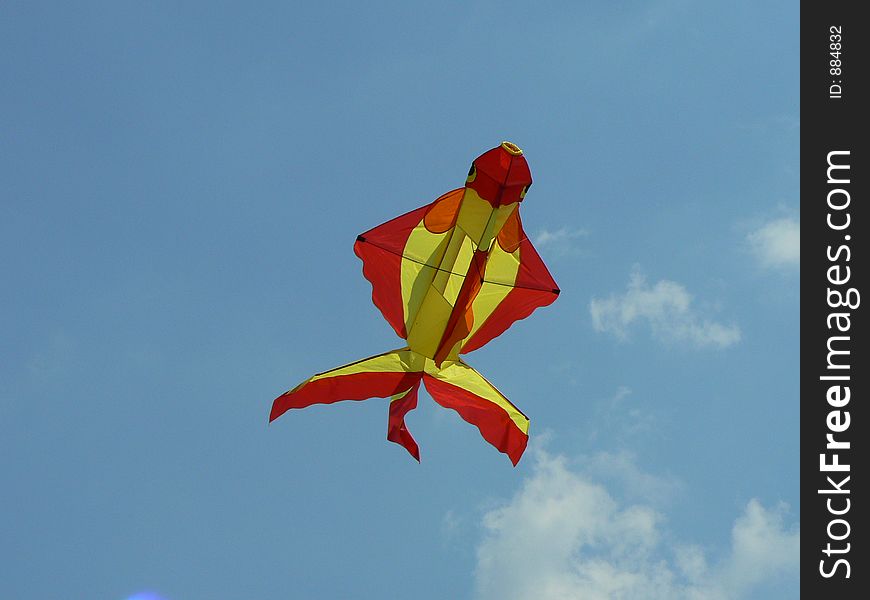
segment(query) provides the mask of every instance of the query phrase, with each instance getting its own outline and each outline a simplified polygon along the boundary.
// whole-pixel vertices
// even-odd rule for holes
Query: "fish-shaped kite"
[[[396,333],[408,343],[405,347],[355,362],[314,376],[274,400],[269,421],[273,421],[289,409],[376,397],[390,397],[387,439],[402,445],[419,462],[419,448],[404,423],[405,414],[416,407],[421,380],[437,404],[456,410],[463,419],[476,426],[485,439],[517,464],[527,445],[529,420],[520,410],[459,356],[481,347],[537,308],[551,304],[560,293],[557,285],[524,232],[518,210],[533,180],[522,150],[513,143],[505,142],[474,160],[464,186],[440,196],[434,202],[389,221],[358,236],[353,249],[363,263],[363,274],[373,287],[372,300]]]

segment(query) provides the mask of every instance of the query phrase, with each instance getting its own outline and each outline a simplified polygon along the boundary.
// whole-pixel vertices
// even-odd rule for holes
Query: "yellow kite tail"
[[[404,416],[416,406],[417,392],[426,362],[425,357],[404,348],[364,359],[314,376],[274,400],[270,416],[270,423],[288,410],[302,408],[315,404],[329,404],[344,400],[363,400],[374,397],[391,397],[388,439],[402,445],[419,461],[418,446],[405,426]]]
[[[362,400],[374,397],[390,398],[387,439],[404,447],[416,460],[420,460],[419,447],[405,425],[405,414],[417,407],[417,397],[421,381],[436,402],[446,408],[455,409],[464,420],[476,426],[485,440],[507,455],[516,466],[528,443],[529,419],[479,373],[462,360],[445,361],[440,368],[430,359],[405,347],[361,360],[314,376],[274,400],[270,416],[271,422],[290,409],[304,408],[313,404],[329,404],[344,400]]]
[[[513,464],[517,464],[525,450],[528,441],[529,419],[476,370],[460,359],[454,362],[445,362],[440,369],[435,367],[433,362],[429,360],[423,380],[427,390],[439,405],[456,410],[464,420],[476,426],[484,439],[508,456]]]

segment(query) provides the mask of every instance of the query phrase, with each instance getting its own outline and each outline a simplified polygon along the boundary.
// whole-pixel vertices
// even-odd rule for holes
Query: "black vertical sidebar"
[[[866,52],[870,23],[857,16],[862,3],[815,1],[801,2],[801,146],[800,150],[801,228],[801,591],[805,598],[857,599],[870,598],[870,533],[867,529],[870,494],[870,479],[866,459],[870,436],[866,404],[870,401],[870,360],[862,350],[868,346],[867,312],[870,308],[870,291],[866,286],[868,269],[867,238],[870,234],[870,212],[867,208],[870,167],[867,136],[870,107],[866,83],[870,70]]]

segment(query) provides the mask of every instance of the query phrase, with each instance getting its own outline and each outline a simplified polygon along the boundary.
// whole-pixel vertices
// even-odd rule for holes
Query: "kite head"
[[[494,207],[504,206],[522,201],[532,182],[530,171],[521,149],[513,143],[506,141],[499,146],[486,152],[473,161],[466,183],[466,187],[474,189],[480,197],[484,199]]]

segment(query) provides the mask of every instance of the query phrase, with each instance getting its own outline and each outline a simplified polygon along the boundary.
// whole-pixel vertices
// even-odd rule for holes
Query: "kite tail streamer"
[[[405,414],[417,407],[417,396],[422,376],[421,372],[416,382],[409,390],[392,396],[389,411],[389,415],[387,439],[404,447],[419,463],[420,461],[419,447],[407,428],[404,421]]]

